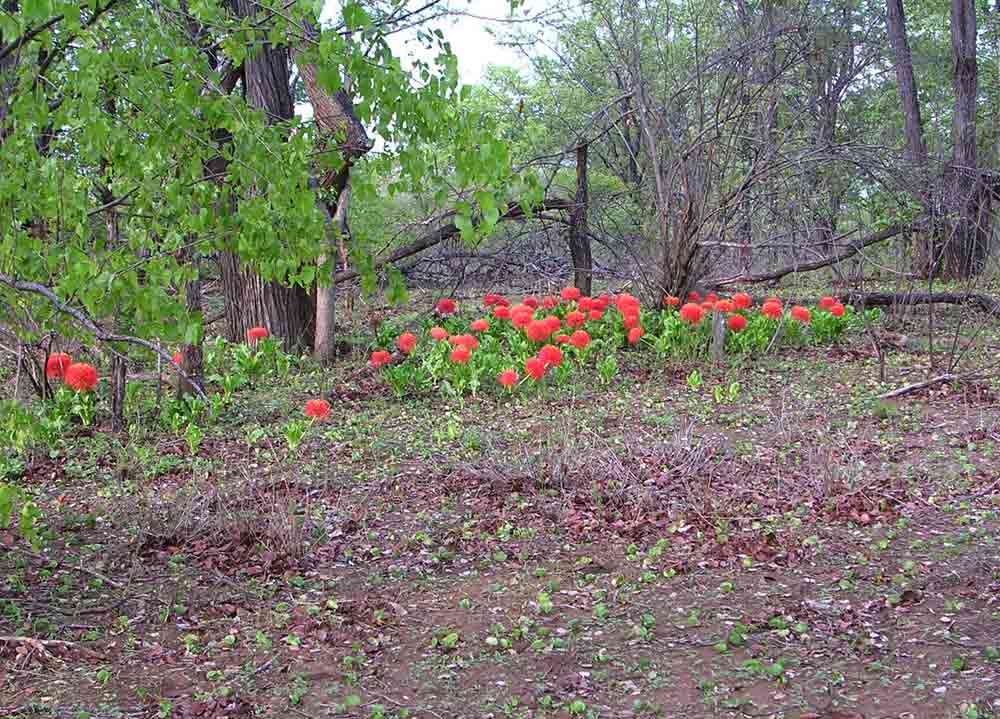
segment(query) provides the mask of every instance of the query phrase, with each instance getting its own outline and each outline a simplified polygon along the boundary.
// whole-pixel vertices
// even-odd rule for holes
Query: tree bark
[[[315,296],[304,288],[264,280],[250,269],[243,266],[238,257],[231,253],[221,253],[222,285],[226,302],[226,334],[231,341],[242,341],[252,326],[265,326],[272,336],[282,339],[287,349],[304,349],[312,346],[314,330]],[[270,123],[292,119],[294,107],[290,89],[289,51],[264,41],[250,48],[250,53],[244,63],[244,91],[249,105],[264,111]],[[250,0],[235,0],[234,7],[240,17],[250,18],[255,16],[257,6]]]
[[[186,394],[195,394],[193,381],[199,385],[203,384],[203,360],[202,333],[199,333],[198,341],[191,343],[187,343],[182,346],[181,353],[182,359],[181,366],[187,375],[187,379],[178,374],[177,391],[177,397],[181,398]],[[192,254],[187,258],[194,270],[196,276],[186,284],[185,290],[186,308],[189,315],[194,316],[201,316],[203,308],[202,297],[202,286],[200,270],[200,260],[197,255]]]
[[[577,183],[574,203],[569,219],[568,242],[570,249],[574,273],[574,283],[583,295],[588,296],[592,293],[593,268],[590,238],[587,227],[588,198],[587,159],[587,144],[582,144],[576,148]]]

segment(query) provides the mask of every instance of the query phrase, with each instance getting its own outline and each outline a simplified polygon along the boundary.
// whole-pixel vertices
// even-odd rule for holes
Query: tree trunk
[[[981,272],[985,264],[990,234],[989,199],[978,168],[976,126],[976,102],[978,90],[976,17],[974,0],[951,0],[951,31],[955,104],[952,132],[953,146],[952,166],[945,176],[945,186],[953,195],[948,203],[955,219],[945,240],[942,262],[942,271],[946,276],[954,278],[968,278]]]
[[[231,341],[243,341],[248,329],[254,326],[265,326],[271,334],[283,340],[287,349],[304,349],[312,346],[314,328],[315,298],[307,289],[263,280],[248,268],[244,267],[233,253],[221,253],[220,260],[226,305],[226,333]],[[249,104],[265,112],[269,122],[280,122],[293,117],[293,102],[290,90],[289,51],[285,48],[277,48],[257,37],[257,43],[249,49],[249,54],[244,63],[244,91]],[[249,0],[235,0],[234,6],[240,17],[254,18],[256,5]]]
[[[181,398],[186,394],[196,394],[192,381],[203,387],[203,361],[202,332],[196,342],[183,345],[181,351],[182,359],[181,366],[189,379],[184,378],[178,375],[177,390],[177,397]],[[197,255],[192,255],[187,258],[193,267],[195,274],[194,278],[185,285],[186,306],[189,316],[200,316],[202,312],[202,286],[200,270],[200,261]]]
[[[337,287],[334,279],[339,241],[348,232],[347,217],[349,207],[350,185],[346,184],[340,192],[337,202],[336,210],[332,211],[322,200],[318,200],[324,213],[327,235],[327,257],[318,259],[321,265],[328,257],[332,269],[328,286],[318,286],[317,291],[316,324],[314,358],[322,364],[330,364],[335,357],[336,351],[335,324],[335,308],[337,296]]]
[[[588,296],[592,293],[592,285],[593,269],[590,238],[588,232],[587,218],[588,202],[587,155],[587,144],[581,144],[576,150],[577,181],[574,205],[569,217],[568,242],[570,249],[574,272],[574,283],[583,295]]]

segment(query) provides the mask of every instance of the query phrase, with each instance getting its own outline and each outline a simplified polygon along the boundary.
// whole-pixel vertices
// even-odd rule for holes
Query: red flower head
[[[531,295],[523,297],[522,304],[534,310],[538,308],[539,302],[537,298]]]
[[[183,363],[183,356],[182,352],[178,351],[173,354],[171,360],[174,365],[179,366]]]
[[[500,305],[505,305],[506,301],[503,296],[498,294],[492,293],[487,293],[484,297],[484,305],[488,307]]]
[[[823,310],[830,311],[837,302],[835,298],[829,296],[825,296],[820,299],[819,304],[819,308]]]
[[[433,339],[439,341],[444,340],[448,338],[449,334],[445,329],[439,326],[435,326],[430,329],[430,334]]]
[[[585,330],[576,330],[569,339],[569,343],[575,347],[582,350],[590,343],[590,335]]]
[[[732,331],[738,333],[744,330],[747,325],[747,321],[744,316],[737,314],[732,314],[727,319],[727,326]]]
[[[474,321],[470,324],[470,328],[476,332],[486,332],[489,328],[489,324],[488,320],[482,318]]]
[[[769,302],[774,303],[780,306],[784,306],[783,305],[780,299],[774,296],[770,296],[765,299],[765,302]]]
[[[453,349],[450,355],[451,361],[457,364],[464,364],[468,362],[471,356],[471,351],[466,345],[459,345]]]
[[[811,320],[811,313],[805,306],[796,305],[791,308],[790,315],[796,320],[808,324]]]
[[[571,287],[566,287],[561,290],[560,295],[563,300],[567,302],[575,301],[579,299],[581,295],[580,291],[577,287],[569,286]]]
[[[640,304],[638,299],[627,293],[622,293],[616,298],[615,303],[616,307],[620,313],[624,315],[631,314],[638,314]]]
[[[687,296],[687,301],[690,303],[701,303],[701,295],[696,291],[691,290]]]
[[[563,334],[559,334],[555,336],[554,341],[558,344],[565,344],[570,342],[571,340],[570,336]]]
[[[557,366],[561,365],[562,359],[562,351],[554,345],[549,344],[542,347],[538,354],[538,358],[542,360],[546,367],[553,366]]]
[[[397,338],[397,346],[403,353],[408,354],[412,352],[416,346],[417,342],[417,339],[415,335],[409,332],[404,332]]]
[[[72,363],[70,355],[66,353],[57,352],[51,354],[46,361],[46,366],[45,370],[46,376],[49,380],[63,379],[67,369]]]
[[[549,323],[545,320],[533,320],[526,326],[526,333],[529,339],[533,342],[544,342],[552,333]]]
[[[701,303],[702,308],[707,312],[712,312],[716,303],[706,300]]]
[[[713,304],[719,300],[718,295],[714,292],[710,292],[706,294],[705,299],[706,302],[712,302]]]
[[[603,315],[603,309],[591,309],[588,314],[588,319],[592,321],[598,321],[602,319]]]
[[[525,328],[532,321],[533,315],[533,310],[528,306],[521,304],[511,309],[511,316],[512,324],[518,328]]]
[[[630,312],[625,314],[624,313],[623,321],[624,327],[630,330],[638,326],[639,322],[639,314]]]
[[[591,298],[586,296],[581,296],[577,302],[577,308],[582,312],[587,312],[594,308],[595,304],[595,300]]]
[[[732,300],[733,304],[736,309],[749,309],[752,305],[752,299],[748,294],[740,292],[733,295]]]
[[[448,340],[451,345],[458,347],[463,346],[469,349],[470,351],[478,347],[478,341],[474,336],[467,334],[461,335],[452,335]]]
[[[842,317],[845,313],[845,309],[844,305],[838,302],[830,308],[830,312],[833,316],[838,317]]]
[[[373,368],[376,369],[389,363],[391,359],[391,356],[389,352],[383,350],[373,351],[368,364]]]
[[[696,324],[701,321],[704,311],[701,305],[691,302],[682,305],[679,313],[682,320],[691,324]]]
[[[246,335],[248,343],[253,344],[259,340],[268,337],[269,335],[267,328],[258,326],[247,329]]]
[[[581,312],[577,310],[572,310],[565,317],[565,322],[568,327],[579,327],[583,325],[586,320],[586,316]]]
[[[543,321],[545,321],[549,328],[550,334],[553,333],[558,332],[561,327],[561,322],[559,318],[553,315],[550,315],[545,317]]]
[[[65,384],[78,392],[89,392],[95,388],[98,380],[96,369],[92,365],[85,363],[73,363],[68,366],[65,371],[64,378]]]
[[[768,300],[761,306],[761,313],[766,317],[773,320],[779,319],[783,313],[780,303]]]
[[[631,329],[628,334],[627,339],[629,344],[634,345],[638,343],[641,338],[644,334],[644,332],[641,326],[636,326]]]
[[[611,301],[609,295],[603,294],[598,297],[594,299],[594,304],[595,308],[603,310],[607,308]]]
[[[517,384],[519,378],[517,372],[512,369],[508,369],[501,372],[498,377],[498,383],[508,389],[510,389]]]
[[[322,420],[329,416],[331,409],[329,402],[322,399],[311,399],[306,401],[304,409],[304,414],[308,417],[318,420]]]
[[[496,305],[493,310],[493,317],[499,320],[505,320],[511,318],[511,311],[508,306],[502,305]]]
[[[559,299],[552,295],[548,295],[543,298],[542,302],[542,306],[545,310],[549,310],[553,309],[559,305]]]
[[[546,371],[546,365],[539,357],[531,357],[525,361],[525,373],[535,381],[541,380]]]
[[[731,300],[724,299],[716,301],[714,309],[720,312],[727,313],[732,312],[735,308],[734,304]]]
[[[454,300],[450,298],[441,298],[436,305],[436,310],[439,315],[446,316],[456,313],[456,304]]]
[[[664,306],[671,307],[677,307],[680,303],[680,298],[670,295],[666,295],[663,300]]]

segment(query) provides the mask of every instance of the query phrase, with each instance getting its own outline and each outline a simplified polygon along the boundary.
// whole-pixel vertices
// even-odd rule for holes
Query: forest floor
[[[694,390],[686,380],[695,364],[657,364],[647,356],[626,353],[620,376],[607,388],[581,374],[571,386],[505,397],[395,399],[355,356],[331,372],[296,371],[285,383],[242,393],[234,410],[207,432],[195,457],[176,435],[152,432],[120,441],[104,427],[74,431],[59,454],[34,461],[24,480],[44,511],[50,537],[38,551],[0,535],[0,717],[759,717],[812,718],[938,717],[971,719],[1000,716],[1000,377],[942,384],[887,402],[878,393],[927,376],[927,354],[892,349],[884,383],[869,339],[857,334],[838,347],[792,350],[720,368],[700,364],[704,385]],[[322,391],[333,399],[334,414],[289,457],[279,427]],[[1000,328],[979,316],[974,364],[1000,351]],[[741,383],[737,394],[716,398],[714,387]],[[938,323],[959,317],[959,309],[938,309]]]

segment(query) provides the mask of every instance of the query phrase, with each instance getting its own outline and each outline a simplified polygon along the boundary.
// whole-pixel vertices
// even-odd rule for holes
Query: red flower
[[[639,321],[639,314],[630,312],[625,314],[623,318],[623,324],[626,329],[633,329],[638,325]]]
[[[703,314],[703,309],[701,305],[690,302],[682,306],[679,313],[682,320],[691,324],[696,324],[701,321]]]
[[[494,318],[501,320],[511,319],[511,311],[508,306],[502,305],[494,306],[493,313]]]
[[[548,295],[543,298],[542,303],[542,307],[546,310],[550,310],[558,306],[559,302],[558,298],[552,295]]]
[[[800,322],[808,324],[811,320],[811,313],[805,306],[796,305],[791,308],[790,313],[793,318]]]
[[[592,321],[598,321],[602,319],[603,315],[603,310],[599,309],[591,309],[588,314],[588,319]]]
[[[532,321],[533,311],[530,307],[520,304],[511,309],[511,314],[512,324],[518,328],[524,328]]]
[[[568,327],[579,327],[583,325],[586,320],[585,314],[577,310],[572,310],[565,317],[565,322]]]
[[[707,312],[713,311],[715,303],[707,300],[706,300],[701,303],[702,308]]]
[[[439,341],[443,340],[447,338],[449,333],[443,328],[439,326],[435,326],[430,329],[430,334],[433,339]]]
[[[96,386],[98,379],[96,370],[92,365],[85,363],[73,363],[68,366],[65,371],[64,378],[65,384],[78,392],[87,392],[93,390]]]
[[[478,346],[478,341],[474,336],[467,334],[455,335],[449,337],[449,343],[456,347],[463,346],[470,350],[476,349]]]
[[[585,330],[576,330],[569,339],[569,343],[575,347],[582,350],[590,343],[590,335]]]
[[[371,367],[376,369],[389,363],[391,359],[390,352],[379,350],[373,352],[368,363]]]
[[[447,316],[455,313],[456,309],[456,304],[454,300],[450,298],[441,298],[436,305],[436,310],[439,315],[443,316]]]
[[[495,293],[487,293],[484,297],[484,304],[486,307],[504,305],[508,304],[503,296]]]
[[[417,343],[417,339],[415,335],[409,332],[404,332],[397,338],[397,346],[403,353],[408,354],[412,352]]]
[[[827,311],[831,310],[834,305],[837,304],[837,300],[834,298],[829,296],[825,296],[820,299],[819,304],[819,308]]]
[[[731,312],[735,309],[735,305],[731,300],[724,299],[716,301],[714,309],[720,312],[727,313]]]
[[[554,341],[558,344],[565,344],[570,342],[571,340],[570,336],[563,334],[559,334],[555,336]]]
[[[330,413],[331,409],[329,402],[322,399],[311,399],[306,401],[304,409],[304,414],[311,418],[319,420],[325,419]]]
[[[66,353],[57,352],[52,354],[47,358],[45,372],[47,378],[52,380],[64,378],[67,369],[72,363],[70,355]]]
[[[638,299],[627,293],[621,293],[615,300],[616,307],[620,313],[624,315],[629,314],[638,314],[640,304]]]
[[[666,295],[663,300],[664,306],[673,307],[677,307],[680,303],[680,298],[670,295]]]
[[[582,312],[587,312],[595,307],[595,302],[592,298],[585,296],[581,296],[577,302],[577,308]]]
[[[705,301],[715,303],[719,300],[718,295],[714,292],[709,292],[705,297]]]
[[[471,329],[476,332],[486,332],[489,328],[489,323],[486,319],[482,318],[474,321],[469,325]]]
[[[743,331],[747,325],[747,321],[744,316],[737,314],[732,314],[727,319],[727,325],[730,330],[737,333]]]
[[[634,345],[638,343],[640,339],[644,334],[642,327],[636,326],[631,329],[628,334],[627,339],[629,344]]]
[[[529,339],[533,342],[541,342],[547,339],[552,333],[549,323],[544,320],[533,320],[526,326],[526,333]]]
[[[570,286],[571,287],[566,287],[561,290],[560,295],[563,300],[568,302],[577,300],[580,298],[581,294],[580,290],[576,287]]]
[[[246,335],[248,343],[253,344],[259,340],[267,337],[270,335],[266,327],[256,326],[247,330]]]
[[[700,294],[696,291],[691,290],[687,296],[687,301],[690,303],[701,303],[701,298]]]
[[[468,362],[471,356],[471,351],[466,345],[458,345],[451,353],[450,358],[452,362],[459,364],[464,364]]]
[[[550,333],[554,333],[558,331],[561,327],[561,322],[558,317],[553,315],[549,315],[542,320],[547,323]]]
[[[531,308],[533,310],[537,309],[539,305],[539,302],[537,298],[529,295],[523,298],[522,303],[524,305]]]
[[[173,364],[179,366],[183,363],[183,356],[182,352],[178,351],[173,354],[171,359]]]
[[[549,344],[542,347],[538,354],[538,358],[542,360],[546,367],[553,366],[557,366],[561,365],[562,359],[562,351],[554,345]]]
[[[778,298],[774,296],[770,296],[765,299],[765,302],[769,302],[774,303],[780,306],[783,306],[781,300]]]
[[[546,365],[539,357],[531,357],[525,361],[525,373],[535,381],[541,380],[546,371]]]
[[[513,387],[518,381],[518,374],[514,369],[509,369],[501,372],[498,377],[498,383],[509,389]]]
[[[843,304],[838,302],[830,308],[830,312],[833,316],[838,317],[842,317],[845,313],[845,308]]]
[[[752,299],[748,294],[740,292],[733,295],[732,300],[733,304],[736,309],[749,309],[752,305]]]
[[[601,310],[605,310],[610,303],[610,298],[607,294],[603,294],[593,300],[594,307]]]
[[[761,307],[761,313],[766,317],[773,320],[779,319],[782,315],[783,311],[781,305],[777,301],[767,300]]]

